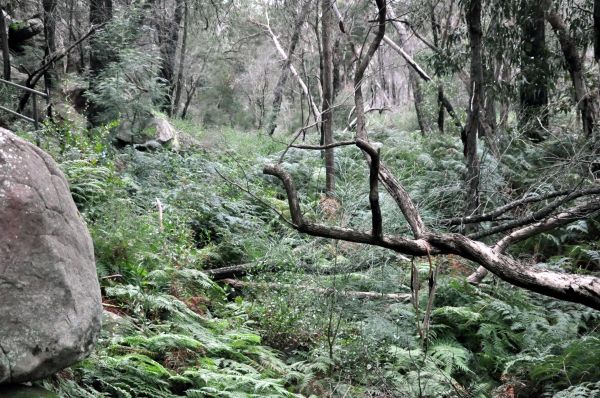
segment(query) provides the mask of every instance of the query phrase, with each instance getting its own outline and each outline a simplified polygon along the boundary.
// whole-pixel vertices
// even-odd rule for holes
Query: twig
[[[158,216],[159,226],[160,232],[164,232],[163,221],[163,209],[160,201],[157,197],[156,200],[158,211]]]

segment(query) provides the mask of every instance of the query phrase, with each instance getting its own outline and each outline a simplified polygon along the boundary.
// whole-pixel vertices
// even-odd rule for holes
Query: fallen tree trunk
[[[325,275],[329,275],[358,272],[363,271],[386,264],[393,260],[404,262],[409,262],[409,259],[400,255],[389,256],[346,266],[328,267],[324,267],[316,265],[307,264],[295,265],[294,267],[307,273]],[[220,281],[224,279],[231,278],[242,277],[246,275],[251,271],[260,269],[261,272],[276,272],[282,268],[274,265],[263,262],[258,263],[249,263],[236,265],[213,269],[203,270],[202,272],[212,277],[214,281]]]
[[[430,232],[425,226],[417,209],[404,188],[382,164],[374,165],[380,161],[372,155],[378,153],[367,141],[357,140],[357,146],[364,151],[368,151],[373,161],[369,163],[372,174],[379,168],[378,177],[390,194],[394,197],[415,235],[415,239],[385,234],[381,230],[381,216],[378,212],[378,207],[372,206],[374,225],[371,230],[362,230],[354,228],[321,224],[305,220],[301,210],[296,188],[291,176],[278,165],[266,164],[262,173],[277,177],[283,184],[287,194],[291,216],[288,222],[295,230],[314,236],[337,239],[383,247],[403,254],[420,256],[446,254],[454,254],[477,263],[507,282],[525,289],[562,300],[584,304],[589,307],[600,310],[600,278],[592,276],[575,274],[565,274],[520,263],[503,254],[497,247],[492,247],[459,234]],[[522,237],[542,232],[565,222],[583,218],[600,208],[600,198],[593,198],[582,204],[554,216],[556,220],[549,225],[542,223],[531,226],[527,220],[523,222],[522,228],[512,232],[514,239],[508,245],[517,241]],[[376,197],[377,193],[376,189],[371,188],[370,196]]]
[[[214,269],[203,270],[202,272],[213,277],[213,280],[222,280],[228,278],[238,277],[246,275],[249,270],[263,265],[263,263],[249,263],[245,264],[242,264]]]
[[[234,279],[227,278],[219,281],[225,283],[237,289],[241,289],[249,287],[276,289],[286,288],[284,289],[300,289],[312,291],[322,294],[339,294],[360,299],[372,299],[401,300],[408,300],[411,298],[411,294],[386,294],[374,292],[365,292],[340,290],[329,288],[320,288],[302,285],[281,284],[275,283],[264,283],[246,282]]]

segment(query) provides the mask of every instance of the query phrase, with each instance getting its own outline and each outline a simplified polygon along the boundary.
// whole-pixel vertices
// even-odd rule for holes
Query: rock
[[[71,105],[64,103],[59,103],[54,106],[55,117],[70,127],[71,131],[84,131],[86,126],[87,122],[86,118],[77,112]]]
[[[61,91],[65,98],[74,109],[81,114],[84,113],[87,107],[88,103],[86,95],[87,86],[82,84],[76,83],[70,83],[63,87]]]
[[[56,394],[41,387],[32,387],[19,385],[12,386],[0,387],[0,398],[61,398]]]
[[[127,124],[122,125],[117,137],[121,141],[134,145],[143,150],[156,149],[156,143],[162,146],[178,151],[180,150],[180,144],[175,130],[165,118],[158,116],[154,116],[146,123],[139,133],[135,133],[136,128]]]
[[[64,176],[50,156],[7,130],[0,127],[0,384],[18,383],[43,378],[82,360],[92,352],[101,330],[102,308],[100,291],[95,266],[91,237],[75,206]]]
[[[22,22],[13,23],[8,26],[9,35],[8,40],[9,48],[15,52],[20,53],[24,51],[23,45],[26,41],[43,32],[43,22],[39,17],[35,17]]]
[[[103,329],[107,331],[112,336],[116,327],[123,322],[123,318],[115,313],[108,311],[104,309],[103,311],[102,324]]]

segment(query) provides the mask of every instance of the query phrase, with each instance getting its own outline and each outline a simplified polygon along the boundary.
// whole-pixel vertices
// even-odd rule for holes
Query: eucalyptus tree
[[[281,72],[273,91],[273,101],[267,124],[267,133],[272,136],[277,126],[276,119],[279,114],[283,98],[283,94],[290,72],[289,70],[292,63],[292,59],[296,50],[296,47],[300,38],[301,31],[310,10],[311,2],[306,0],[300,0],[300,8],[294,26],[287,53],[281,67]]]
[[[322,67],[322,89],[323,93],[322,108],[322,118],[321,145],[330,145],[334,143],[333,124],[333,100],[334,96],[333,81],[333,54],[331,35],[332,37],[332,16],[333,12],[331,0],[322,0],[321,22],[322,30],[321,36],[322,42],[322,57],[321,61]],[[335,181],[334,148],[325,148],[325,164],[326,182],[325,191],[328,196],[333,196],[335,188]]]
[[[156,37],[160,51],[161,57],[161,65],[159,73],[159,77],[164,81],[166,88],[164,102],[162,108],[167,114],[172,115],[172,96],[175,90],[176,80],[177,47],[178,48],[181,25],[187,5],[185,0],[174,0],[170,1],[160,0],[153,3],[155,8],[152,13],[156,29]],[[185,54],[185,47],[180,50]]]
[[[482,23],[483,8],[481,0],[470,0],[464,4],[470,43],[470,99],[465,134],[467,159],[473,162],[470,169],[467,161],[467,193],[473,197],[467,197],[468,211],[466,215],[459,215],[430,224],[422,217],[422,213],[403,184],[383,163],[378,149],[369,142],[365,121],[365,107],[362,89],[364,74],[373,56],[385,36],[387,15],[385,2],[377,1],[377,18],[370,23],[375,35],[364,45],[358,57],[354,78],[354,98],[357,115],[356,134],[354,140],[337,142],[326,146],[289,145],[294,147],[318,150],[333,146],[355,145],[362,152],[369,167],[368,196],[372,220],[370,229],[321,223],[305,219],[292,175],[283,168],[281,163],[264,165],[263,173],[277,177],[286,191],[291,218],[285,220],[294,229],[310,235],[384,247],[400,253],[417,256],[458,255],[474,262],[511,284],[558,299],[580,303],[600,310],[600,278],[590,275],[565,273],[520,262],[505,253],[509,248],[528,239],[588,217],[600,210],[600,188],[595,180],[589,178],[586,170],[576,172],[586,165],[590,168],[588,158],[591,150],[585,141],[579,150],[588,152],[571,159],[560,160],[553,166],[565,171],[557,173],[559,180],[565,172],[577,174],[564,180],[566,188],[539,194],[524,194],[520,197],[507,198],[502,204],[492,201],[481,204],[476,196],[478,187],[469,177],[478,178],[477,138],[479,128],[485,128],[482,41],[483,34]],[[403,214],[412,237],[384,233],[385,218],[381,210],[379,188],[380,183]],[[453,226],[472,225],[464,234],[448,232]],[[509,216],[515,209],[520,209],[516,217]],[[551,10],[548,19],[553,18]],[[528,187],[534,192],[536,187]]]
[[[103,48],[92,38],[90,53],[90,75],[89,92],[93,92],[97,89],[94,85],[97,78],[106,67],[111,59],[109,53],[111,49]],[[91,26],[103,25],[111,21],[113,17],[113,4],[112,0],[91,0],[89,11],[89,22]],[[97,123],[97,117],[104,109],[104,105],[93,100],[93,96],[89,99],[88,114],[88,120],[93,124]]]
[[[521,127],[531,139],[537,142],[543,140],[543,133],[542,129],[548,126],[548,119],[549,73],[549,64],[546,43],[544,11],[543,5],[539,2],[534,2],[523,0],[519,5],[518,19],[520,19],[522,56],[521,61],[520,105],[521,111],[520,121]]]

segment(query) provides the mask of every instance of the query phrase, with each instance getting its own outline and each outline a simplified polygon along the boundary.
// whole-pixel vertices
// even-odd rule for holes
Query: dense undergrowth
[[[426,258],[415,258],[422,282],[419,312],[408,300],[358,299],[348,292],[410,293],[410,260],[382,249],[299,235],[286,226],[274,211],[289,214],[284,192],[274,179],[261,175],[264,163],[277,161],[285,145],[266,137],[224,129],[208,131],[184,124],[177,126],[195,138],[198,144],[178,153],[168,151],[142,152],[129,148],[116,153],[108,143],[108,128],[84,135],[49,130],[41,146],[56,158],[67,177],[75,200],[93,238],[105,309],[114,315],[106,317],[102,336],[92,357],[40,383],[66,397],[431,397],[588,397],[600,395],[600,338],[598,313],[588,308],[545,298],[490,278],[476,288],[466,283],[465,278],[476,266],[453,256],[434,258],[433,262],[441,267],[429,338],[423,342],[417,331],[427,301],[426,279],[430,266]],[[398,129],[398,121],[373,119],[371,140],[381,142],[384,161],[405,184],[432,228],[445,228],[438,220],[460,213],[464,164],[461,141],[455,136],[427,137]],[[323,200],[324,172],[320,154],[290,149],[283,164],[296,178],[306,216],[340,225],[369,226],[368,169],[356,148],[336,149],[338,180],[335,200]],[[596,220],[587,220],[524,243],[511,254],[534,253],[533,261],[542,266],[579,272],[597,272],[600,256]],[[494,192],[510,180],[514,186],[538,178],[536,168],[544,161],[528,141],[516,141],[503,154],[514,158],[513,167],[500,166],[482,152],[482,192]],[[248,287],[241,292],[212,281],[201,270],[245,263],[258,264],[245,278]],[[381,194],[386,231],[402,234],[408,230],[402,216],[387,195]],[[538,193],[558,189],[572,176],[564,175],[537,185]],[[559,152],[565,143],[548,140],[545,150]],[[485,200],[498,204],[507,198],[491,194]]]

